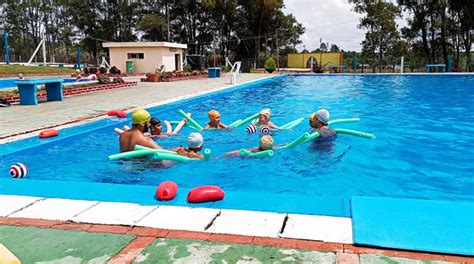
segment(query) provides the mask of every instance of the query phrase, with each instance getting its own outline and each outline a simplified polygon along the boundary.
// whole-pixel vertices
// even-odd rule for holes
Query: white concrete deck
[[[280,237],[352,244],[352,223],[350,218],[262,212],[238,210],[181,207],[177,206],[146,206],[130,203],[104,202],[36,197],[0,195],[0,216],[9,217],[17,217],[37,219],[69,221],[83,223],[104,224],[148,227],[192,231],[201,231],[216,233],[268,237]]]

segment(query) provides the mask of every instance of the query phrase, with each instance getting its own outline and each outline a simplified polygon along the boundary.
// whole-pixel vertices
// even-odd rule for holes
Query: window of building
[[[144,59],[144,53],[127,53],[128,60],[129,59]]]

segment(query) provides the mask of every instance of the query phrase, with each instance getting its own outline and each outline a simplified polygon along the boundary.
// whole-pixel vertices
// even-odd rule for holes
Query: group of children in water
[[[124,126],[124,130],[116,128],[115,130],[120,136],[120,150],[123,152],[134,150],[136,144],[149,148],[162,149],[152,138],[155,137],[164,137],[177,135],[184,125],[186,125],[186,118],[179,122],[173,131],[171,123],[165,120],[166,131],[164,133],[162,124],[157,118],[152,118],[148,111],[141,109],[132,112],[132,128]],[[320,109],[309,116],[309,124],[312,129],[311,133],[318,132],[320,136],[315,140],[320,141],[329,141],[334,140],[336,136],[336,132],[332,129],[328,127],[329,118],[330,116],[328,111],[324,109]],[[191,158],[205,159],[199,152],[203,149],[204,140],[200,132],[192,132],[187,138],[188,148],[182,146],[170,149],[180,155]],[[264,109],[259,112],[258,119],[250,125],[257,127],[265,126],[273,131],[282,129],[270,121],[271,115],[271,109]],[[216,110],[212,110],[208,113],[209,121],[202,130],[215,129],[220,129],[229,130],[232,128],[222,123],[220,117],[220,113]],[[254,148],[247,149],[253,153],[262,151],[274,149],[274,138],[270,135],[261,135],[259,142],[259,146]],[[239,155],[239,150],[227,152],[224,156],[228,156]],[[190,117],[190,113],[186,114]]]

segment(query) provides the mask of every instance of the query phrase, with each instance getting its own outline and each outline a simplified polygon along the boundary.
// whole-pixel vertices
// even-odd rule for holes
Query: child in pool
[[[220,113],[216,110],[211,110],[210,112],[209,110],[208,116],[210,121],[207,124],[203,129],[203,130],[214,129],[228,129],[228,126],[227,126],[221,122],[220,115]]]
[[[270,150],[274,149],[274,140],[272,136],[270,135],[265,135],[261,137],[259,141],[259,146],[255,148],[250,148],[246,149],[254,153],[263,151]],[[223,157],[236,156],[240,155],[240,150],[237,150],[226,153]]]
[[[264,109],[259,112],[258,120],[257,121],[253,123],[253,125],[258,126],[265,126],[271,129],[280,129],[279,127],[272,122],[270,121],[271,115],[272,114],[270,109],[268,108]]]
[[[177,152],[177,154],[190,158],[197,158],[203,160],[204,158],[205,157],[197,152],[201,151],[203,148],[203,138],[201,134],[196,132],[192,132],[188,137],[187,140],[188,144],[188,148],[181,146],[170,150]]]

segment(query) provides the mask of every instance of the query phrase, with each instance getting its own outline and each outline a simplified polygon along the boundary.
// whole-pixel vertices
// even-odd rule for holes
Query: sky
[[[352,11],[353,5],[348,3],[348,0],[284,0],[285,7],[284,12],[287,14],[293,14],[298,22],[303,24],[306,30],[300,39],[304,43],[297,46],[298,52],[305,48],[309,51],[317,49],[320,45],[320,37],[324,43],[336,44],[345,51],[361,51],[361,43],[365,35],[365,30],[358,28],[359,20],[363,15]],[[404,24],[403,20],[398,20],[398,24]]]

